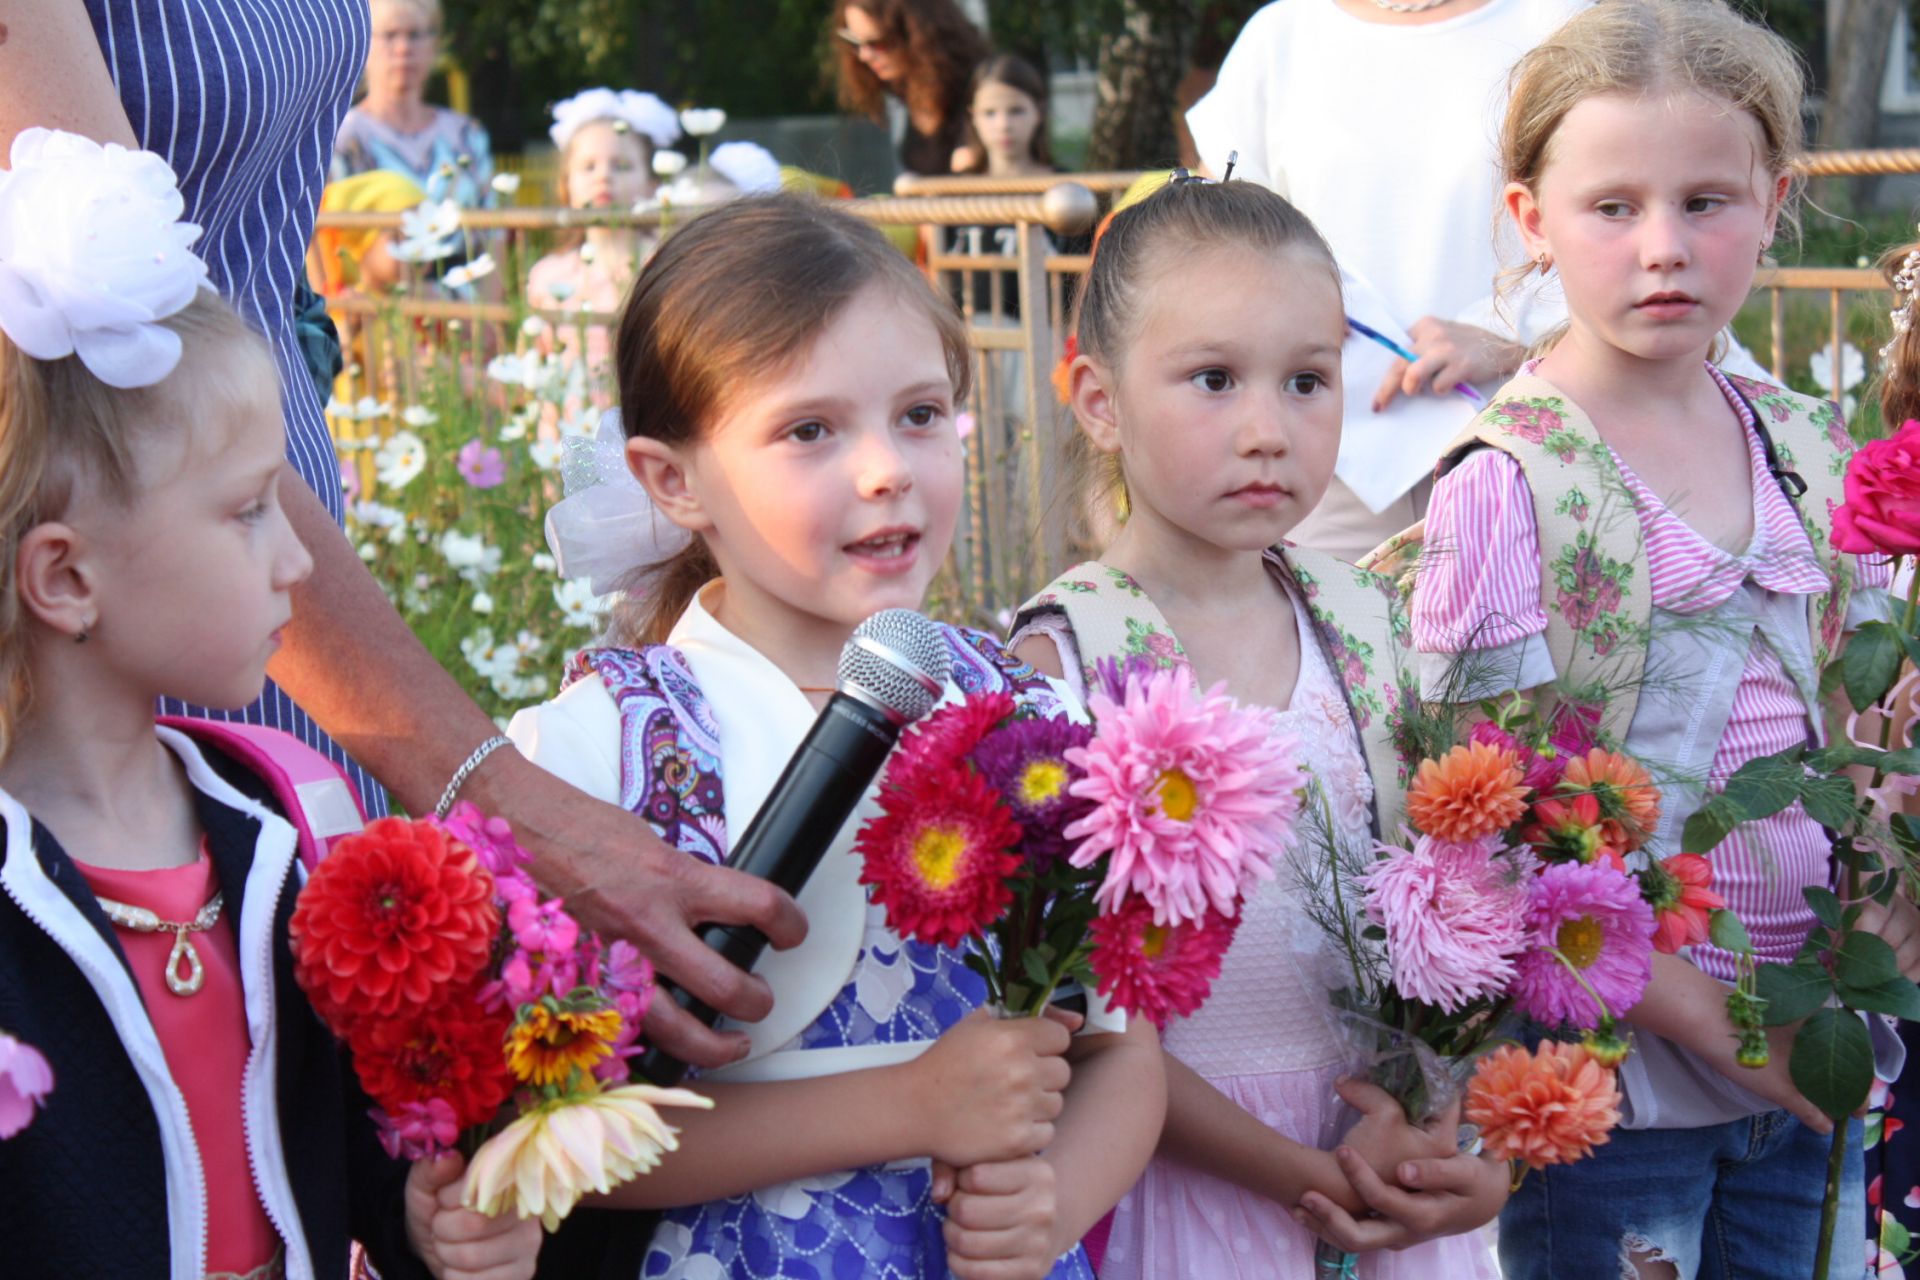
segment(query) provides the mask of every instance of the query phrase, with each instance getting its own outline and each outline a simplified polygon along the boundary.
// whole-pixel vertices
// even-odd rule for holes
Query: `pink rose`
[[[1920,421],[1908,420],[1893,437],[1868,443],[1855,453],[1848,465],[1844,482],[1845,502],[1833,512],[1833,546],[1850,553],[1920,554]]]

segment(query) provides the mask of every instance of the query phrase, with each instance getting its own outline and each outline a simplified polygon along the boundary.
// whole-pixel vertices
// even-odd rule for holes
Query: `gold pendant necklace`
[[[111,921],[118,926],[140,933],[171,931],[176,937],[166,965],[165,979],[168,989],[177,996],[191,996],[201,989],[204,979],[204,964],[189,938],[190,934],[206,931],[214,925],[221,910],[223,895],[218,891],[191,921],[180,922],[164,921],[150,909],[97,897],[100,906]],[[184,977],[181,972],[183,961],[186,967]]]

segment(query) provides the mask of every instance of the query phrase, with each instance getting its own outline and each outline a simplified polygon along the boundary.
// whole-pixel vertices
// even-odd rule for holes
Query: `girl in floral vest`
[[[1272,191],[1247,183],[1214,184],[1178,179],[1114,217],[1100,240],[1078,317],[1078,356],[1069,367],[1071,402],[1087,442],[1124,495],[1125,526],[1099,560],[1070,568],[1021,610],[1015,652],[1076,685],[1091,678],[1096,661],[1135,657],[1188,666],[1203,686],[1222,681],[1240,701],[1277,708],[1286,731],[1303,742],[1327,828],[1362,849],[1396,822],[1405,769],[1389,738],[1411,689],[1391,584],[1335,560],[1280,543],[1327,489],[1339,446],[1341,347],[1346,327],[1337,273],[1326,244],[1305,217]],[[1298,878],[1285,870],[1250,898],[1208,1004],[1163,1030],[1169,1113],[1155,1160],[1115,1213],[1101,1276],[1273,1277],[1314,1275],[1315,1235],[1292,1217],[1305,1194],[1351,1210],[1340,1245],[1359,1253],[1362,1277],[1492,1276],[1492,1254],[1477,1232],[1505,1199],[1505,1167],[1456,1152],[1456,1123],[1413,1128],[1388,1094],[1361,1084],[1335,1084],[1355,1063],[1328,1000],[1343,972],[1305,910]],[[1365,1114],[1336,1153],[1342,1096]],[[1302,837],[1290,856],[1315,856]]]
[[[1616,0],[1581,14],[1518,64],[1501,141],[1508,210],[1539,272],[1558,275],[1571,317],[1564,334],[1497,394],[1440,467],[1414,581],[1413,632],[1426,697],[1462,703],[1524,689],[1583,708],[1601,736],[1648,764],[1662,785],[1662,824],[1642,857],[1678,854],[1681,825],[1743,762],[1823,737],[1818,675],[1845,629],[1886,608],[1886,569],[1835,552],[1828,531],[1850,442],[1831,405],[1720,373],[1711,362],[1717,335],[1748,296],[1758,263],[1792,211],[1792,161],[1801,143],[1801,69],[1785,43],[1713,0]],[[1786,1067],[1793,1028],[1775,1029],[1769,1067],[1740,1067],[1724,1001],[1735,958],[1706,942],[1678,956],[1655,956],[1653,982],[1629,1016],[1635,1050],[1621,1067],[1622,1127],[1589,1159],[1528,1174],[1501,1216],[1501,1262],[1514,1280],[1578,1275],[1800,1277],[1812,1272],[1831,1125],[1795,1088]],[[1801,890],[1830,883],[1831,843],[1799,805],[1738,829],[1712,853],[1716,889],[1744,922],[1763,961],[1791,960],[1815,921]],[[1912,908],[1900,900],[1862,921],[1897,940],[1911,929]],[[1860,1274],[1859,1234],[1843,1231],[1831,1274]],[[1857,1203],[1862,1191],[1857,1145],[1844,1184]]]
[[[962,455],[954,418],[970,368],[958,317],[874,228],[814,201],[751,196],[700,218],[668,240],[635,283],[614,347],[623,407],[566,467],[573,493],[550,518],[565,571],[629,593],[612,645],[580,654],[559,697],[517,717],[510,731],[525,753],[585,791],[639,813],[691,856],[718,863],[758,808],[835,687],[838,658],[858,623],[886,607],[918,608],[954,532],[962,492]],[[749,1056],[694,1083],[718,1105],[688,1120],[676,1159],[610,1196],[615,1207],[667,1210],[633,1276],[686,1278],[843,1275],[893,1280],[956,1276],[1088,1278],[1078,1238],[1138,1176],[1159,1125],[1164,1086],[1150,1028],[1112,1023],[1075,1041],[1052,1019],[996,1020],[979,1011],[986,991],[959,951],[900,939],[861,889],[850,837],[871,808],[861,807],[798,898],[810,921],[806,942],[757,966],[776,996],[770,1017],[749,1027]],[[946,628],[953,673],[947,697],[1000,689],[1046,714],[1063,708],[1064,694],[985,635]]]

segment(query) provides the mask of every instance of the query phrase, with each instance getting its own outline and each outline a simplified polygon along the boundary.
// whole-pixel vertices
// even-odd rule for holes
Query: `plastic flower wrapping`
[[[1480,704],[1483,717],[1457,746],[1420,762],[1411,779],[1403,838],[1356,852],[1323,841],[1324,856],[1301,869],[1314,915],[1347,963],[1352,983],[1335,997],[1343,1026],[1358,1043],[1374,1081],[1395,1095],[1416,1122],[1440,1113],[1464,1096],[1466,1118],[1492,1153],[1537,1167],[1580,1159],[1605,1139],[1618,1118],[1614,1068],[1628,1051],[1615,1022],[1638,1002],[1651,976],[1651,955],[1738,931],[1712,886],[1711,865],[1692,853],[1656,861],[1643,848],[1660,823],[1660,790],[1638,761],[1596,745],[1590,717],[1566,703],[1547,721],[1523,698]],[[1512,1045],[1474,1059],[1523,1020],[1544,1035],[1534,1050]]]
[[[347,1044],[389,1155],[420,1160],[461,1145],[472,1157],[465,1202],[486,1213],[539,1217],[551,1231],[585,1193],[602,1193],[653,1167],[676,1146],[676,1130],[659,1118],[658,1106],[710,1107],[700,1095],[628,1081],[652,987],[652,967],[625,941],[606,945],[539,891],[525,870],[528,859],[506,824],[462,803],[446,820],[383,818],[337,844],[299,893],[290,928],[298,982],[328,1027]]]
[[[1185,666],[1159,669],[1139,662],[1126,667],[1105,666],[1090,699],[1092,725],[1024,710],[1006,693],[978,694],[939,708],[905,736],[882,778],[879,812],[857,836],[865,883],[897,934],[933,944],[964,946],[992,1001],[1011,1012],[1037,1016],[1064,982],[1094,988],[1114,1006],[1160,1025],[1198,1010],[1217,975],[1248,888],[1273,874],[1306,784],[1297,742],[1276,732],[1270,712],[1239,707],[1218,688],[1202,693]]]

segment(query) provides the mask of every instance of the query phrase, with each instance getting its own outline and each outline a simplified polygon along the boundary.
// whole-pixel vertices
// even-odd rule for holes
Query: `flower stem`
[[[1836,1121],[1827,1164],[1826,1182],[1813,1276],[1813,1280],[1828,1280],[1836,1226],[1848,1131],[1849,1127],[1844,1117]]]

